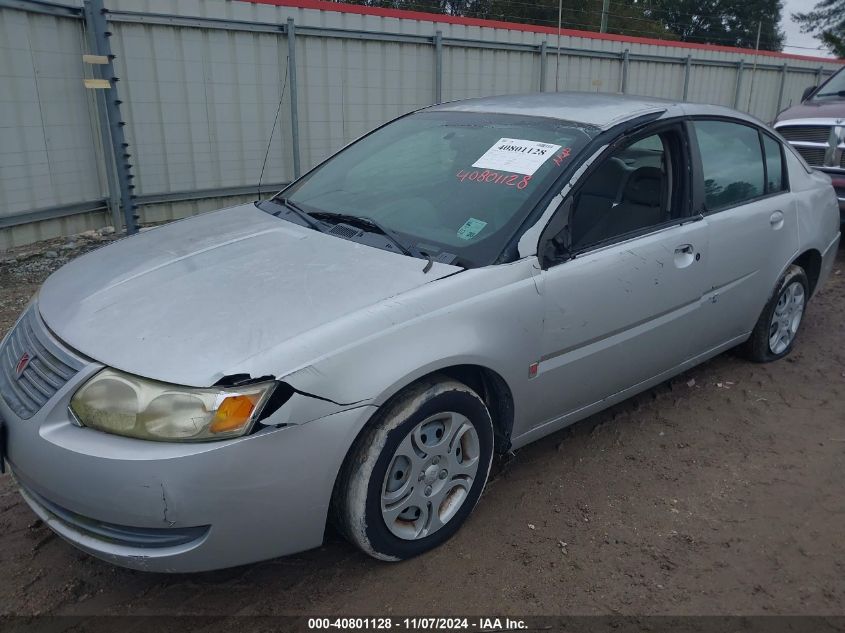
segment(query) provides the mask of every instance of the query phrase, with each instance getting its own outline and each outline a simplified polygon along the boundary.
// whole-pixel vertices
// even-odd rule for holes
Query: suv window
[[[723,121],[715,121],[700,120],[693,123],[699,147],[702,165],[705,191],[705,206],[707,210],[714,211],[743,203],[764,195],[765,171],[759,133],[755,128],[745,125]]]
[[[766,164],[766,193],[776,193],[787,189],[786,182],[784,175],[782,150],[781,143],[766,134],[761,134],[764,149]]]
[[[650,135],[620,149],[604,160],[587,178],[576,195],[571,216],[571,249],[575,251],[665,222],[672,218],[672,209],[680,209],[680,204],[672,204],[676,188],[671,185],[681,181],[672,150],[675,132]]]
[[[812,100],[820,100],[840,98],[845,96],[845,70],[840,70],[823,84],[820,87],[812,97]]]

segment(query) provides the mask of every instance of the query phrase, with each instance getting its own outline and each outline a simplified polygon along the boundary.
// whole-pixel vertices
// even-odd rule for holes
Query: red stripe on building
[[[346,4],[321,0],[238,0],[259,4],[367,15],[389,18],[408,19],[471,26],[557,35],[557,28],[494,20],[462,17],[416,11],[402,10]],[[844,60],[792,54],[770,51],[747,49],[720,45],[685,42],[566,29],[561,29],[561,35],[566,36],[689,49],[725,52],[737,54],[758,54],[762,56],[816,62],[845,64]]]

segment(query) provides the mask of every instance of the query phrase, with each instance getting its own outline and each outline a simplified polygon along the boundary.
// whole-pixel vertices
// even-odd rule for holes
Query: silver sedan
[[[83,256],[50,277],[0,347],[0,413],[3,455],[31,509],[67,541],[96,556],[126,567],[159,571],[199,571],[266,559],[319,546],[330,519],[359,548],[382,560],[403,560],[442,544],[462,526],[481,496],[494,454],[517,449],[738,345],[756,363],[777,360],[792,350],[808,302],[830,273],[839,238],[838,204],[828,176],[812,171],[781,137],[756,119],[729,109],[608,95],[561,93],[476,99],[426,108],[399,118],[354,142],[269,200],[228,208],[151,230]]]

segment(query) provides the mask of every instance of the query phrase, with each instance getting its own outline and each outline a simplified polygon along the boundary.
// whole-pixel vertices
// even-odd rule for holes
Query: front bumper
[[[192,572],[235,566],[301,551],[321,545],[334,482],[345,454],[372,409],[368,407],[341,411],[301,425],[265,429],[240,439],[205,443],[160,443],[120,437],[73,425],[67,412],[71,395],[102,366],[93,363],[80,370],[33,418],[21,419],[0,397],[0,417],[5,422],[8,463],[28,504],[56,533],[86,552],[122,567],[161,572]]]

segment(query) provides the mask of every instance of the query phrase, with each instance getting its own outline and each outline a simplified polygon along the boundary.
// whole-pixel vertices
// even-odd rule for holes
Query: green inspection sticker
[[[479,234],[487,224],[486,222],[473,218],[469,218],[460,228],[457,232],[458,237],[464,240],[471,240]]]

